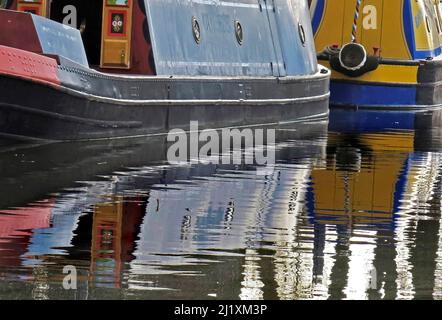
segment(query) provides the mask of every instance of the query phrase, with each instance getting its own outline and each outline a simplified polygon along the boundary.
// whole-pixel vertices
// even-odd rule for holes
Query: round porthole
[[[11,0],[0,0],[0,8],[5,9],[9,8],[11,3]]]
[[[234,25],[235,29],[236,38],[239,44],[242,45],[243,43],[244,38],[243,29],[241,23],[239,21],[235,21]]]
[[[302,24],[299,23],[298,26],[298,31],[301,43],[303,44],[301,45],[305,45],[306,41],[306,36],[304,28],[302,25]]]
[[[194,18],[193,16],[192,21],[192,29],[194,38],[197,44],[200,44],[201,40],[201,31],[200,26],[195,16]]]

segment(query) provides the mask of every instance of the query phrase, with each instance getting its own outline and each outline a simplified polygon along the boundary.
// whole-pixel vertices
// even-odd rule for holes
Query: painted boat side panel
[[[193,0],[145,0],[157,72],[158,75],[187,75],[250,76],[277,76],[314,74],[317,70],[317,61],[313,54],[313,38],[310,25],[309,14],[305,1],[295,0],[279,0],[263,2],[254,0],[227,1]],[[192,17],[196,17],[201,29],[201,40],[199,44],[195,41],[192,29]],[[235,21],[239,21],[243,27],[244,40],[242,44],[238,43],[235,34]],[[298,23],[303,23],[308,45],[303,46],[298,35]]]
[[[0,26],[1,30],[0,45],[2,45],[20,49],[35,53],[43,53],[43,50],[39,41],[33,20],[30,14],[8,10],[0,10]],[[26,29],[26,33],[22,31]]]
[[[324,17],[325,3],[324,1],[316,0],[312,0],[311,2],[310,9],[312,20],[312,29],[315,36]]]
[[[365,30],[362,26],[364,15],[363,7],[358,20],[358,42],[366,46],[369,54],[373,53],[373,47],[381,48],[383,57],[388,58],[408,59],[412,57],[404,34],[403,20],[402,11],[403,11],[402,0],[389,0],[388,5],[379,6],[378,1],[372,0],[367,0],[362,4],[376,5],[377,11],[376,30],[369,29]],[[326,46],[335,45],[341,46],[351,41],[351,34],[356,0],[316,0],[316,5],[313,13],[313,21],[316,47],[318,51],[322,51]],[[384,32],[381,30],[389,30]]]
[[[271,32],[265,11],[261,11],[258,3],[244,0],[237,3],[218,4],[211,1],[182,1],[146,0],[148,19],[155,60],[155,66],[158,75],[219,75],[223,76],[251,74],[261,76],[275,75],[272,66],[276,68],[282,64],[277,58],[273,45]],[[238,44],[235,35],[234,20],[240,21],[243,27],[244,35],[244,42],[242,46]],[[200,45],[196,43],[192,30],[192,17],[196,17],[201,29],[201,38]]]
[[[362,107],[372,107],[395,108],[399,107],[410,108],[432,108],[442,106],[442,61],[435,60],[433,61],[428,61],[424,64],[414,65],[401,65],[397,64],[387,65],[381,64],[377,70],[366,74],[358,78],[353,78],[345,76],[332,70],[331,91],[331,103],[334,105],[347,105]],[[404,95],[395,100],[392,95]],[[379,88],[388,88],[383,91]],[[364,95],[377,95],[376,97]],[[354,92],[346,92],[351,89]],[[397,104],[400,100],[403,104]],[[404,92],[409,90],[408,95]]]
[[[377,106],[381,107],[394,106],[415,106],[416,104],[417,89],[413,86],[398,86],[378,85],[366,84],[362,85],[357,83],[332,81],[330,86],[331,94],[330,103],[338,105],[367,106]]]
[[[421,0],[417,1],[404,1],[404,12],[407,12],[406,7],[411,5],[411,15],[404,15],[404,24],[412,24],[414,27],[414,59],[423,59],[427,57],[434,57],[439,55],[442,53],[438,30],[436,8],[433,0]]]
[[[439,56],[442,52],[442,24],[437,21],[442,19],[442,6],[429,0],[364,0],[362,5],[359,17],[357,21],[357,40],[367,48],[369,54],[373,54],[373,48],[380,48],[382,57],[393,59],[422,59]],[[351,41],[351,34],[356,4],[356,0],[313,0],[312,24],[318,51],[323,50],[326,46],[337,45],[341,46]],[[368,16],[372,12],[376,13],[375,27],[364,28],[363,24],[370,20]]]
[[[269,17],[274,17],[277,31],[277,36],[273,30],[273,38],[278,38],[282,51],[284,64],[288,75],[296,75],[311,74],[317,72],[317,60],[315,50],[314,40],[310,16],[307,1],[281,0],[273,1],[274,10],[268,10]],[[301,42],[298,30],[300,25],[304,29],[306,40],[304,44]]]
[[[7,10],[0,10],[0,29],[1,27],[0,45],[23,50],[34,53],[48,55],[58,55],[63,56],[84,66],[89,66],[80,32],[76,29],[69,27],[39,16],[26,13]]]
[[[391,84],[417,84],[418,80],[419,66],[417,65],[394,65],[380,64],[378,68],[374,71],[369,72],[359,77],[355,78],[350,77],[340,73],[334,70],[331,70],[332,75],[332,79],[337,80],[356,81],[362,85],[366,83],[385,83],[386,85]],[[330,69],[331,69],[329,61],[320,60],[321,64]]]

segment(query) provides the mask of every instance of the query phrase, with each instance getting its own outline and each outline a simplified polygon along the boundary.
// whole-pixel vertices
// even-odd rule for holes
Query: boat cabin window
[[[154,75],[155,69],[144,0],[21,0],[0,0],[0,7],[8,8],[10,6],[15,9],[43,16],[80,30],[90,67],[106,72]]]

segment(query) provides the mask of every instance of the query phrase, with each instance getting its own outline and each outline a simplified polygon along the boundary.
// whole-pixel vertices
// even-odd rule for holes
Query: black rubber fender
[[[357,70],[350,70],[343,67],[340,62],[339,55],[340,54],[334,54],[330,56],[329,60],[331,68],[336,71],[350,77],[359,77],[369,72],[376,70],[379,66],[380,62],[380,58],[376,56],[368,56],[364,66]]]

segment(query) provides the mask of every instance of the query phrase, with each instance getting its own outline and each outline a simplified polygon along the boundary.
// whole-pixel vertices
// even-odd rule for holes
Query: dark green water
[[[442,225],[441,220],[442,148],[441,113],[379,113],[333,111],[329,129],[326,122],[278,129],[276,167],[265,176],[257,175],[254,166],[197,164],[174,166],[165,161],[167,146],[164,136],[141,140],[20,147],[8,144],[2,145],[0,155],[0,299],[393,299],[442,299]],[[76,290],[66,290],[62,287],[65,266],[75,266],[79,282]]]

